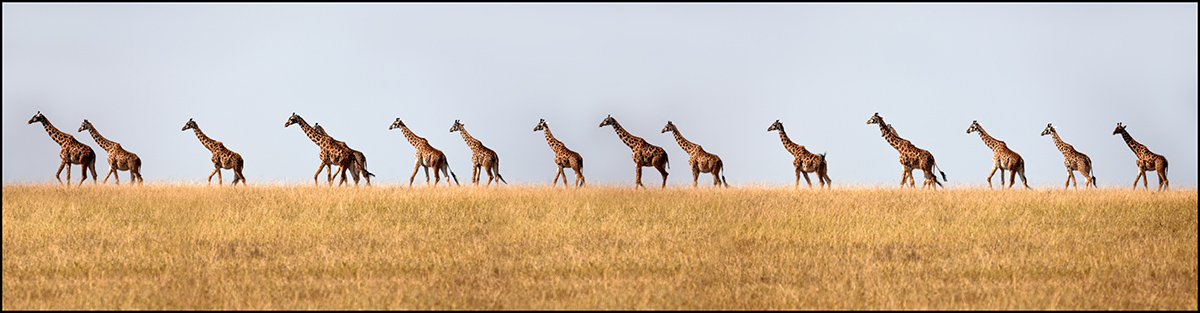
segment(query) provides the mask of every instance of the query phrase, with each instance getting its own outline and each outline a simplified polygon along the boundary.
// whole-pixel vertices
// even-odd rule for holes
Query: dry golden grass
[[[1158,192],[1119,190],[1077,190],[993,191],[969,188],[933,192],[862,187],[820,191],[761,187],[646,190],[602,186],[567,190],[544,187],[458,188],[255,186],[233,188],[159,184],[140,187],[28,185],[3,185],[3,309],[827,309],[1197,309],[1197,190]]]

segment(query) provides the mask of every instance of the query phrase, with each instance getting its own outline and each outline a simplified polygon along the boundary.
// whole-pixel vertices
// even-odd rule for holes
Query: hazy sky
[[[56,126],[96,150],[98,174],[105,175],[107,155],[86,132],[75,132],[86,118],[106,137],[141,157],[146,181],[203,181],[212,169],[211,154],[184,125],[192,117],[205,133],[243,156],[249,183],[311,183],[319,150],[296,126],[282,127],[293,111],[366,155],[377,184],[406,183],[413,170],[413,147],[390,124],[398,117],[447,156],[461,183],[470,182],[470,149],[450,127],[456,119],[501,158],[501,172],[509,183],[549,184],[555,172],[554,155],[534,125],[544,118],[558,139],[583,156],[588,183],[632,186],[635,173],[630,151],[609,127],[597,127],[609,113],[631,133],[667,150],[671,165],[668,185],[687,186],[691,179],[686,153],[662,127],[672,120],[686,138],[723,158],[730,184],[792,185],[794,160],[768,125],[782,120],[791,139],[814,153],[827,152],[829,173],[835,185],[897,185],[902,172],[897,153],[866,120],[877,111],[905,138],[933,153],[950,186],[985,185],[993,151],[966,130],[973,120],[1024,157],[1031,186],[1060,188],[1068,175],[1051,137],[1038,135],[1051,122],[1064,140],[1091,157],[1101,186],[1129,186],[1137,174],[1134,154],[1113,130],[1122,121],[1135,139],[1169,160],[1172,187],[1197,186],[1197,3],[1105,4],[972,3],[968,4],[733,3],[389,4],[57,4],[3,3],[3,180],[7,182],[53,182],[60,148],[39,125],[25,124],[39,110]],[[661,181],[654,168],[644,168],[643,184],[656,187]],[[711,176],[702,173],[700,184],[711,184]]]

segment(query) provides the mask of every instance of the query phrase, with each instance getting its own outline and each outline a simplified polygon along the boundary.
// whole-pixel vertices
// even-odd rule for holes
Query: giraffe
[[[802,174],[811,189],[813,187],[809,178],[808,173],[813,171],[817,174],[819,183],[821,188],[825,188],[827,182],[830,188],[832,187],[831,179],[827,176],[827,164],[824,153],[818,155],[810,152],[803,145],[799,145],[790,140],[785,131],[783,124],[777,119],[766,131],[778,131],[782,143],[786,150],[795,156],[793,163],[795,169],[796,179],[794,187],[798,187],[798,182]]]
[[[1148,148],[1134,140],[1125,129],[1127,125],[1122,125],[1122,123],[1117,123],[1117,128],[1113,131],[1113,135],[1121,134],[1124,140],[1137,157],[1136,164],[1139,170],[1139,175],[1135,177],[1134,190],[1139,179],[1142,179],[1145,188],[1148,190],[1148,175],[1144,172],[1149,171],[1156,171],[1159,178],[1158,190],[1164,190],[1169,189],[1169,181],[1167,177],[1168,162],[1164,156],[1151,152]]]
[[[90,147],[78,141],[72,135],[58,130],[39,110],[26,124],[32,124],[36,122],[40,122],[51,138],[60,145],[60,165],[55,176],[60,184],[69,186],[70,178],[70,170],[71,164],[80,164],[82,177],[79,186],[86,180],[88,169],[92,172],[93,183],[96,184],[97,175],[95,169],[95,162],[96,156],[94,150]],[[67,183],[64,184],[60,176],[65,165],[67,172]]]
[[[560,141],[553,136],[547,123],[542,118],[532,131],[543,131],[548,144],[555,154],[555,162],[557,166],[557,172],[555,175],[552,187],[556,185],[560,174],[564,182],[564,187],[567,187],[567,177],[563,169],[569,167],[575,171],[575,177],[576,187],[581,187],[586,183],[582,173],[583,161],[581,155],[569,149]]]
[[[367,170],[366,159],[364,154],[360,151],[348,147],[348,146],[345,142],[337,140],[328,135],[318,123],[314,123],[313,130],[320,135],[328,137],[333,144],[343,149],[346,149],[352,153],[354,165],[351,169],[351,175],[355,176],[354,170],[360,171],[362,176],[366,179],[366,185],[371,186],[370,177],[377,176]],[[323,161],[327,161],[325,164],[329,170],[326,172],[330,174],[330,183],[332,180],[332,166],[333,162],[328,154],[323,153],[319,156]],[[316,173],[319,175],[321,169]]]
[[[635,189],[638,187],[647,188],[641,183],[642,167],[646,167],[653,166],[660,172],[663,178],[662,186],[665,190],[666,181],[668,174],[665,167],[669,167],[668,155],[663,148],[650,144],[642,138],[633,135],[629,133],[610,115],[598,126],[602,127],[611,125],[620,138],[632,151],[632,158],[635,163],[636,173],[636,182]]]
[[[480,140],[473,138],[464,127],[465,125],[456,120],[450,129],[450,132],[459,132],[468,146],[472,151],[472,165],[473,169],[472,180],[473,184],[477,186],[479,181],[481,180],[480,169],[488,175],[488,179],[486,186],[490,186],[490,184],[493,180],[493,171],[497,179],[497,183],[503,182],[507,184],[499,172],[499,159],[497,154],[492,150],[483,145]]]
[[[419,169],[423,168],[427,179],[427,186],[429,183],[429,168],[434,168],[434,186],[440,181],[439,170],[448,177],[453,178],[456,185],[460,185],[457,180],[456,176],[449,168],[448,161],[443,152],[431,146],[426,139],[416,135],[404,124],[399,117],[389,126],[389,130],[399,128],[410,143],[415,149],[415,161],[414,170],[410,178],[410,187]]]
[[[318,156],[322,163],[319,165],[318,170],[314,175],[314,184],[317,184],[317,178],[320,172],[330,164],[338,165],[340,169],[341,180],[339,182],[339,186],[346,182],[346,172],[349,171],[357,186],[360,171],[357,167],[352,153],[348,150],[341,146],[334,145],[332,141],[331,137],[317,133],[304,119],[297,114],[293,113],[285,123],[284,128],[294,124],[299,125],[300,129],[319,147],[321,151]],[[331,173],[333,166],[328,166]],[[332,179],[328,182],[332,186]]]
[[[688,162],[693,174],[693,187],[697,187],[697,182],[699,173],[711,173],[714,178],[714,186],[720,186],[729,187],[723,176],[718,174],[723,170],[723,162],[717,155],[706,152],[701,145],[693,143],[684,138],[672,122],[669,120],[660,133],[672,132],[679,145],[689,156]]]
[[[1077,151],[1073,146],[1061,140],[1054,127],[1049,122],[1040,136],[1051,135],[1057,147],[1064,156],[1064,164],[1068,172],[1068,177],[1064,189],[1070,186],[1077,188],[1076,180],[1073,171],[1079,171],[1085,178],[1085,189],[1096,186],[1096,178],[1092,172],[1092,164],[1090,159],[1087,155]]]
[[[233,169],[235,176],[232,185],[235,187],[240,180],[244,187],[247,181],[242,173],[244,165],[244,160],[239,154],[228,149],[224,146],[222,142],[214,140],[208,137],[201,131],[196,122],[191,117],[181,130],[182,131],[192,129],[201,143],[213,153],[211,159],[214,165],[214,169],[207,178],[210,185],[212,175],[217,174],[219,185],[223,184],[222,179],[221,169]]]
[[[936,178],[932,170],[937,167],[939,172],[942,176],[943,180],[946,180],[946,176],[937,165],[931,153],[926,150],[918,148],[909,141],[900,137],[890,125],[886,123],[880,115],[876,112],[865,124],[877,124],[880,129],[882,137],[899,152],[899,160],[903,167],[903,172],[900,186],[904,186],[905,181],[908,181],[910,187],[915,188],[915,179],[911,172],[914,168],[918,168],[924,171],[925,177],[922,188],[929,186],[935,189],[942,184]]]
[[[143,181],[142,175],[140,173],[141,160],[137,155],[122,148],[120,144],[109,140],[102,136],[86,118],[81,125],[77,132],[88,130],[95,141],[108,153],[107,162],[110,168],[103,182],[106,184],[109,176],[112,175],[115,180],[115,184],[119,185],[119,179],[118,170],[125,171],[130,171],[130,176],[131,184],[135,182],[141,185]]]
[[[978,133],[982,140],[994,153],[992,158],[993,164],[992,169],[987,178],[990,190],[992,187],[991,179],[997,170],[999,169],[1001,173],[1000,177],[1002,189],[1004,186],[1004,170],[1008,170],[1010,175],[1009,190],[1015,182],[1015,178],[1019,174],[1026,189],[1031,189],[1027,184],[1024,172],[1025,169],[1023,159],[1019,154],[1007,147],[1005,142],[991,137],[981,126],[977,121],[973,121],[965,133],[979,132]]]

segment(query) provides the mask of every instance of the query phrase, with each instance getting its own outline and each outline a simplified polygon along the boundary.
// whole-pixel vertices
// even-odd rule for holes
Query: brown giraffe
[[[794,187],[798,187],[798,182],[802,174],[811,189],[812,187],[811,181],[808,175],[809,172],[815,172],[817,176],[821,188],[825,188],[827,182],[831,188],[832,186],[831,180],[827,174],[827,164],[824,153],[818,155],[810,152],[803,145],[799,145],[790,140],[785,131],[783,124],[777,119],[766,131],[778,131],[782,143],[786,150],[795,156],[793,163],[795,169],[796,179]]]
[[[705,151],[701,145],[693,143],[684,138],[672,122],[669,120],[660,133],[672,132],[678,144],[689,156],[688,162],[693,174],[693,187],[697,187],[698,177],[699,173],[711,173],[714,178],[714,186],[720,186],[729,187],[722,173],[723,169],[723,163],[719,156]]]
[[[1007,147],[1005,142],[994,138],[985,131],[977,121],[973,121],[965,133],[977,132],[982,140],[994,153],[992,158],[993,164],[992,169],[987,178],[990,190],[992,187],[991,179],[998,169],[1001,173],[1000,177],[1002,189],[1004,186],[1004,171],[1008,169],[1010,176],[1009,190],[1015,183],[1015,178],[1019,174],[1026,189],[1031,189],[1027,184],[1024,172],[1025,169],[1023,159],[1019,154]]]
[[[474,138],[465,130],[464,125],[458,120],[456,119],[449,132],[459,132],[468,146],[472,151],[472,166],[473,170],[472,179],[473,184],[477,186],[479,181],[481,180],[480,169],[487,174],[489,179],[485,186],[489,186],[493,179],[493,171],[495,177],[498,178],[497,183],[503,182],[507,184],[499,172],[499,159],[497,154],[491,149],[483,145],[480,140]]]
[[[217,174],[219,185],[223,184],[221,169],[233,169],[235,177],[231,185],[235,186],[240,181],[245,187],[246,181],[242,172],[244,165],[244,160],[239,154],[228,149],[224,146],[222,142],[214,140],[208,137],[201,131],[196,122],[191,118],[180,131],[185,131],[189,129],[193,129],[197,137],[204,146],[212,152],[211,159],[214,165],[214,169],[207,178],[210,185],[212,175]]]
[[[1139,175],[1135,177],[1134,188],[1136,191],[1136,184],[1141,178],[1145,187],[1148,191],[1148,175],[1144,172],[1149,171],[1156,171],[1159,178],[1158,190],[1164,190],[1169,189],[1169,183],[1167,176],[1168,162],[1164,156],[1151,152],[1147,147],[1139,143],[1132,138],[1125,129],[1127,125],[1118,124],[1112,135],[1121,134],[1124,140],[1137,157],[1136,164],[1139,170]]]
[[[629,134],[610,114],[598,127],[602,127],[611,125],[620,138],[632,151],[632,158],[635,163],[636,173],[636,183],[635,188],[639,187],[646,188],[641,182],[642,167],[646,167],[653,166],[660,172],[663,178],[662,187],[665,189],[666,180],[668,175],[666,169],[669,165],[668,155],[663,148],[650,144],[642,138]]]
[[[327,134],[319,123],[314,123],[313,126],[314,131],[321,135],[329,137],[329,138],[333,144],[350,151],[355,162],[355,166],[351,168],[351,175],[354,176],[354,170],[360,171],[362,176],[366,179],[366,185],[371,186],[370,177],[377,176],[367,170],[366,159],[364,154],[360,151],[350,148],[345,142],[337,140]],[[323,153],[318,156],[324,160],[329,160],[326,165],[328,169],[327,173],[332,173],[332,161],[327,154]],[[332,181],[332,177],[331,174],[329,180]],[[320,171],[317,171],[318,176]]]
[[[564,182],[564,187],[568,186],[566,182],[567,178],[563,169],[569,167],[575,171],[575,181],[577,187],[581,187],[586,183],[582,172],[583,164],[583,160],[580,154],[568,149],[564,144],[553,136],[547,123],[542,118],[532,131],[543,131],[548,144],[555,154],[555,162],[558,169],[551,187],[556,185],[560,174]]]
[[[346,172],[349,171],[355,182],[356,187],[359,179],[359,169],[352,153],[343,146],[333,144],[331,137],[318,133],[301,117],[294,112],[285,123],[284,128],[294,124],[299,125],[301,130],[319,147],[321,151],[318,156],[322,163],[319,165],[318,170],[314,175],[314,184],[317,184],[317,178],[322,170],[330,164],[338,165],[341,178],[339,182],[339,186],[347,182],[346,177]],[[332,179],[328,182],[332,186]],[[332,172],[332,166],[328,167]]]
[[[80,164],[82,177],[79,186],[86,180],[89,168],[93,177],[93,183],[96,184],[97,175],[95,169],[95,162],[96,156],[93,149],[77,140],[72,135],[58,130],[39,110],[26,124],[31,124],[37,122],[41,122],[44,128],[52,139],[60,145],[60,165],[55,176],[60,183],[66,185],[59,176],[62,172],[65,165],[67,172],[67,185],[70,181],[70,170],[71,164]]]
[[[460,185],[457,180],[456,176],[449,168],[448,161],[443,152],[431,146],[426,139],[416,135],[404,124],[399,117],[389,126],[389,130],[399,128],[410,143],[415,149],[415,164],[413,173],[410,177],[410,187],[417,173],[423,167],[427,180],[427,186],[429,183],[429,168],[434,168],[434,186],[440,181],[439,170],[448,177],[453,178],[456,185]]]
[[[112,175],[115,180],[115,184],[119,185],[119,179],[118,170],[125,171],[130,171],[130,175],[131,185],[134,181],[140,185],[144,181],[140,172],[141,160],[137,155],[122,148],[121,144],[109,140],[102,136],[86,118],[81,125],[77,132],[88,130],[95,141],[108,153],[107,162],[110,168],[103,182],[106,183],[109,176]]]
[[[942,175],[943,180],[946,180],[946,176],[937,166],[932,154],[926,150],[918,148],[909,141],[900,137],[891,126],[886,123],[880,115],[876,112],[865,124],[877,124],[880,129],[882,137],[899,152],[899,160],[903,167],[903,171],[901,183],[902,188],[907,180],[910,187],[915,188],[915,179],[911,172],[914,168],[918,168],[924,171],[925,178],[923,184],[923,189],[928,186],[935,189],[942,185],[933,173],[933,168],[938,168],[938,172]]]
[[[1064,189],[1073,185],[1077,189],[1076,179],[1072,171],[1079,171],[1085,178],[1085,189],[1096,186],[1096,178],[1092,173],[1092,164],[1090,159],[1087,155],[1077,151],[1073,146],[1061,140],[1054,127],[1049,122],[1040,136],[1051,135],[1057,147],[1064,156],[1064,164],[1068,172],[1068,177]]]

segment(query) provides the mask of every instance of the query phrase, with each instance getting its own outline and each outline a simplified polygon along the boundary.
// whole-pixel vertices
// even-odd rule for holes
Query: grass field
[[[1197,310],[1197,190],[1154,192],[1123,189],[1004,191],[968,188],[933,192],[863,187],[826,190],[757,187],[645,190],[601,186],[569,190],[527,186],[484,188],[252,186],[241,188],[156,184],[136,187],[5,184],[3,188],[3,309],[802,309],[1112,309]]]

